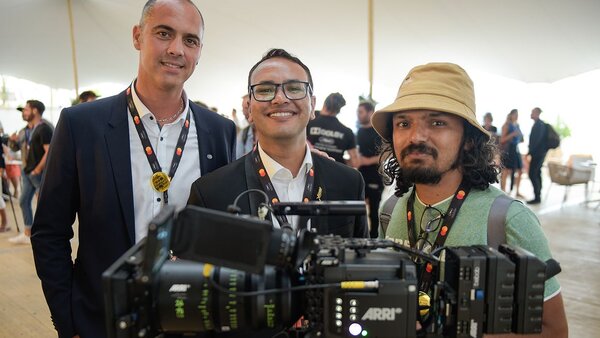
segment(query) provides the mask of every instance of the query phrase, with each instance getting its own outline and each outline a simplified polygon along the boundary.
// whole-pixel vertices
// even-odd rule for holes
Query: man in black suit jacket
[[[192,185],[189,204],[216,210],[226,211],[240,193],[250,189],[264,190],[253,166],[252,152],[230,164],[202,177]],[[364,182],[358,171],[329,159],[313,154],[312,153],[313,167],[315,174],[313,194],[311,200],[333,201],[340,200],[364,200]],[[335,216],[310,219],[312,227],[318,225],[318,234],[335,234],[344,237],[367,237],[365,216]],[[264,202],[263,196],[255,193],[251,193],[239,199],[238,206],[241,214],[251,214],[256,216],[259,204]]]
[[[126,91],[118,95],[75,106],[62,111],[51,145],[33,227],[32,244],[36,267],[59,337],[106,337],[101,274],[135,242],[145,236],[145,223],[139,213],[150,204],[152,212],[158,212],[165,202],[163,193],[152,190],[150,178],[154,172],[147,157],[148,147],[144,147],[135,124],[143,121],[152,150],[161,159],[157,171],[168,172],[172,179],[169,189],[169,203],[180,208],[185,206],[191,182],[198,176],[187,178],[193,173],[206,174],[232,161],[235,153],[235,128],[232,122],[188,101],[182,86],[192,73],[199,58],[202,45],[203,22],[199,10],[190,2],[182,0],[160,0],[146,4],[140,24],[133,29],[133,45],[141,52],[137,79]],[[77,215],[79,223],[77,256],[73,264],[71,257],[72,225]],[[185,139],[182,151],[175,151],[186,125],[190,137]],[[177,153],[181,155],[176,175],[171,175],[169,163],[175,163]],[[150,203],[139,203],[140,196],[149,199]],[[166,130],[173,130],[169,135],[162,135]]]
[[[539,107],[535,107],[531,113],[531,118],[534,122],[531,131],[529,141],[529,151],[528,155],[530,156],[529,171],[529,175],[534,191],[534,198],[526,203],[531,204],[537,204],[541,203],[541,198],[542,180],[541,169],[547,153],[548,149],[546,141],[547,137],[547,127],[544,121],[539,118],[542,111]]]
[[[269,196],[270,200],[274,197],[284,201],[301,201],[306,197],[310,200],[364,200],[364,182],[358,171],[317,155],[312,155],[307,145],[305,129],[308,121],[314,117],[314,105],[315,99],[312,93],[312,80],[309,69],[298,59],[290,55],[286,51],[274,49],[269,52],[251,69],[249,77],[250,107],[249,120],[255,125],[258,144],[253,151],[235,162],[197,180],[192,186],[189,204],[225,211],[239,194],[249,189],[258,189],[269,192],[270,188],[265,188],[272,181],[275,191],[273,196]],[[319,220],[317,232],[325,234],[331,233],[347,237],[366,237],[367,233],[365,218],[361,217],[332,217],[328,219]],[[239,205],[241,213],[257,215],[257,206],[264,201],[264,197],[254,192],[240,199]],[[311,191],[302,193],[303,184],[294,188],[294,180],[308,180],[314,173],[314,182]],[[262,168],[258,162],[264,162],[268,184],[262,182],[259,173]],[[274,171],[273,167],[279,168],[275,176],[285,176],[282,172],[288,173],[288,183],[278,183],[286,180],[272,178]]]
[[[359,172],[347,166],[311,153],[306,141],[306,127],[309,120],[314,118],[315,98],[312,94],[313,84],[309,69],[300,60],[281,49],[272,49],[250,71],[248,80],[249,96],[249,121],[254,124],[258,142],[253,151],[236,161],[205,176],[193,183],[188,204],[225,211],[238,195],[249,189],[259,189],[266,193],[271,203],[274,199],[286,202],[297,202],[309,200],[347,200],[364,201],[364,182]],[[287,222],[295,229],[309,225],[321,234],[334,234],[346,237],[368,237],[366,217],[339,216],[309,220],[310,224],[295,216],[271,219],[276,228]],[[261,194],[250,193],[238,200],[239,213],[257,215],[257,207],[265,200]],[[255,331],[246,330],[217,334],[218,337],[273,337],[281,328]]]

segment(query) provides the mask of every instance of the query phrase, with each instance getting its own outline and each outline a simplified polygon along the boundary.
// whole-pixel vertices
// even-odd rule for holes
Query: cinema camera
[[[497,250],[483,246],[448,248],[426,255],[385,240],[363,239],[346,239],[335,236],[319,236],[307,230],[295,231],[290,228],[275,229],[270,221],[189,206],[177,214],[168,206],[149,225],[148,236],[128,251],[103,274],[104,294],[108,337],[154,337],[164,334],[187,334],[211,331],[210,337],[238,333],[240,337],[272,337],[281,334],[288,337],[480,337],[485,333],[539,333],[541,329],[544,281],[560,271],[557,263],[546,264],[524,250],[504,245]],[[273,205],[277,214],[317,215],[323,217],[365,213],[363,202],[310,202]],[[415,261],[432,263],[437,272],[429,300],[418,291],[418,266]]]

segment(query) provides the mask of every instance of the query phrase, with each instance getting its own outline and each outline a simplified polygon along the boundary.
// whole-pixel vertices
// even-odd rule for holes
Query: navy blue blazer
[[[101,274],[135,242],[133,192],[130,154],[127,105],[125,91],[118,95],[63,109],[51,143],[33,226],[31,239],[36,269],[59,336],[71,338],[76,333],[83,338],[106,337]],[[190,102],[197,129],[201,174],[206,174],[232,161],[235,156],[235,127],[233,122]],[[78,249],[74,264],[71,258],[71,242],[74,234],[72,225],[77,215],[79,223],[78,232]]]

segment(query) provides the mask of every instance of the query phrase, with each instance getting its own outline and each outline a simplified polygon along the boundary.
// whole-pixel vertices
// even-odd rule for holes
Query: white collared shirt
[[[155,191],[151,185],[152,171],[132,118],[128,110],[128,122],[130,146],[130,153],[133,189],[133,201],[135,221],[135,239],[136,243],[146,236],[149,222],[159,213],[163,206],[163,193]],[[171,123],[165,124],[160,128],[154,116],[138,97],[133,85],[131,85],[132,93],[134,103],[163,172],[168,175],[176,146],[187,112],[190,108],[186,93],[182,92],[185,103],[184,113]],[[168,204],[176,207],[177,212],[186,206],[192,183],[201,176],[199,154],[199,148],[195,121],[190,110],[190,125],[187,139],[179,165],[168,189]]]
[[[306,181],[306,174],[313,166],[312,156],[308,145],[306,146],[305,155],[301,166],[297,176],[293,177],[291,171],[281,165],[263,151],[259,140],[258,145],[259,153],[264,166],[277,194],[279,200],[283,202],[301,202],[303,197]],[[299,216],[287,216],[288,220],[294,229],[298,228]],[[275,228],[279,228],[280,224],[275,217],[271,217]]]

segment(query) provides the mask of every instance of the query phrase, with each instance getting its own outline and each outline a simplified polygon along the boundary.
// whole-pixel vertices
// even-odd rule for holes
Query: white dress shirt
[[[154,190],[151,183],[152,170],[131,116],[130,114],[128,120],[133,191],[133,201],[135,221],[135,239],[136,243],[146,236],[149,222],[158,214],[164,205],[163,198],[163,193]],[[168,175],[176,146],[189,106],[187,95],[183,91],[183,98],[185,102],[184,112],[174,121],[164,125],[160,128],[153,113],[141,102],[132,84],[132,94],[134,103],[163,172]],[[190,125],[187,139],[179,165],[168,189],[168,204],[176,207],[177,212],[186,206],[192,183],[201,176],[199,156],[199,148],[196,127],[192,112],[190,110]]]
[[[306,181],[306,174],[313,166],[312,156],[308,145],[306,146],[305,155],[301,166],[297,176],[293,177],[291,171],[281,165],[263,151],[259,140],[258,145],[258,150],[266,171],[273,185],[279,200],[283,202],[301,202],[303,197]],[[294,229],[298,228],[299,216],[287,216],[288,220]],[[275,227],[279,229],[280,225],[277,219],[272,214],[272,220]]]

